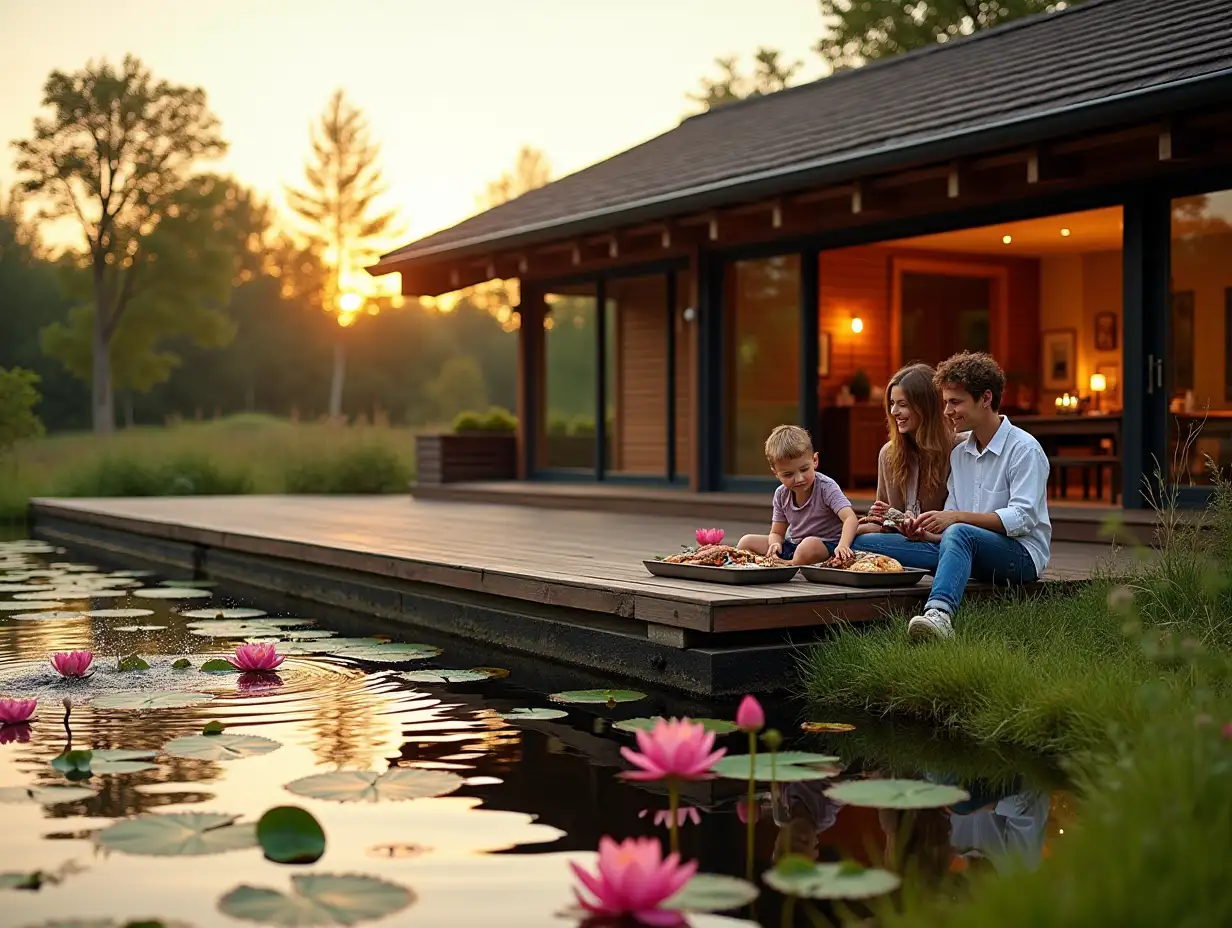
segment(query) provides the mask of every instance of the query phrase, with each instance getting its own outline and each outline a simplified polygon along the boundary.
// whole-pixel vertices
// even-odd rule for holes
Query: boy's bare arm
[[[845,561],[850,559],[853,554],[851,546],[859,528],[859,518],[852,507],[846,506],[839,510],[837,514],[843,521],[843,527],[840,540],[833,553],[835,557]]]
[[[768,535],[768,540],[767,557],[777,557],[781,551],[788,526],[786,522],[773,522]]]

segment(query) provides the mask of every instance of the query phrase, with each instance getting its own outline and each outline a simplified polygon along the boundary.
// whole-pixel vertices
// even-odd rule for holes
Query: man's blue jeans
[[[860,534],[855,540],[854,549],[892,556],[906,567],[926,569],[933,573],[934,579],[926,608],[938,608],[953,616],[960,604],[968,579],[1003,584],[1031,583],[1039,578],[1027,548],[1018,541],[1002,534],[962,523],[951,526],[943,533],[940,543],[912,541],[897,533]]]

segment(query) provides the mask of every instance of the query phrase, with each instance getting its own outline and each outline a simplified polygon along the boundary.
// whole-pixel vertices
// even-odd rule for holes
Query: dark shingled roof
[[[1071,132],[1166,114],[1183,105],[1232,101],[1232,0],[1090,0],[1064,11],[1026,18],[964,38],[874,63],[775,94],[728,105],[684,121],[680,126],[633,148],[384,256],[376,273],[405,261],[431,261],[599,231],[817,184],[841,182],[863,174],[1035,140],[1063,130]]]

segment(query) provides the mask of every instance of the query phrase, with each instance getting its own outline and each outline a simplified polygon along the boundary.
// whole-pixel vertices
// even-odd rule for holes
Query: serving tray
[[[643,563],[648,571],[654,576],[733,585],[745,585],[788,582],[793,578],[799,569],[795,566],[734,568],[672,563],[647,558]]]
[[[929,571],[915,568],[906,568],[901,572],[861,572],[829,567],[813,566],[804,566],[799,569],[807,581],[817,583],[830,584],[869,589],[900,588],[912,586],[929,573]]]

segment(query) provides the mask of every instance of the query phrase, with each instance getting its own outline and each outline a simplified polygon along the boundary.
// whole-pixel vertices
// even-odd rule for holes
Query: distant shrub
[[[295,494],[381,494],[405,491],[412,475],[409,467],[393,449],[377,443],[368,443],[347,448],[330,457],[303,460],[290,464],[285,471],[285,492]]]
[[[69,473],[55,489],[54,495],[73,497],[228,495],[246,494],[252,491],[252,480],[245,469],[224,467],[204,454],[185,453],[158,464],[132,455],[111,455],[98,458],[78,470]]]
[[[453,421],[452,429],[455,433],[472,432],[511,432],[517,429],[517,419],[509,410],[498,406],[492,406],[485,415],[469,410],[458,414]]]
[[[42,400],[36,386],[40,379],[37,374],[22,368],[0,369],[0,453],[4,453],[18,441],[41,436],[44,431],[42,423],[32,410]]]
[[[568,434],[575,436],[591,436],[595,434],[595,421],[592,416],[582,415],[577,415],[570,421],[568,429]]]
[[[480,431],[484,429],[484,417],[480,414],[476,412],[467,410],[459,413],[453,420],[452,429],[454,433],[458,433]]]

